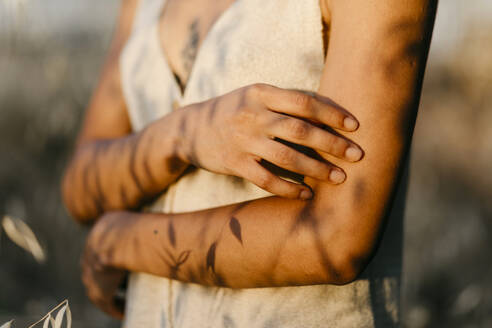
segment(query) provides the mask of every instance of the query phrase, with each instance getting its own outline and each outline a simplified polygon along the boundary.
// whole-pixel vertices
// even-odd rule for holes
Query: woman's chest
[[[248,0],[216,0],[212,1],[202,0],[166,0],[162,6],[158,24],[158,33],[160,46],[168,65],[183,93],[197,56],[202,45],[217,22],[230,11],[234,10],[232,6],[234,2],[244,1]],[[325,0],[314,0],[319,2],[319,9],[323,23],[321,24],[323,36],[324,50],[327,46],[328,13],[326,9]],[[275,21],[277,19],[282,23],[291,24],[294,22],[282,21],[286,19],[280,15],[275,18],[276,12],[271,12],[264,18]],[[257,11],[266,10],[269,5],[265,2],[258,2]],[[264,33],[275,33],[265,28]],[[291,37],[288,35],[284,35],[286,39]],[[298,12],[297,15],[302,15],[302,12]]]
[[[186,19],[179,19],[180,11],[176,11],[167,21],[164,14],[159,17],[161,11],[166,12],[166,0],[144,0],[143,5],[140,9],[137,23],[120,59],[123,86],[134,129],[139,130],[152,121],[168,113],[173,109],[173,103],[177,103],[181,106],[210,99],[252,83],[265,83],[284,88],[317,91],[324,64],[324,53],[322,31],[322,19],[319,0],[234,0],[226,9],[214,11],[215,21],[211,13],[207,21],[208,28],[197,32],[199,40],[194,39],[187,30],[192,27],[193,17],[206,18],[193,11],[196,15],[187,14]],[[187,43],[197,43],[194,59],[187,69],[182,69],[188,74],[179,76],[179,71],[173,69],[180,65],[184,67],[182,55]],[[173,73],[186,81],[186,89],[182,89]],[[167,49],[162,46],[161,38],[170,35]],[[175,26],[176,31],[171,30],[174,20],[181,25]]]
[[[211,28],[215,23],[230,7],[234,0],[216,0],[212,1],[202,0],[167,0],[163,6],[162,11],[159,17],[158,30],[160,44],[169,66],[181,88],[183,90],[189,77],[197,55],[202,44]]]

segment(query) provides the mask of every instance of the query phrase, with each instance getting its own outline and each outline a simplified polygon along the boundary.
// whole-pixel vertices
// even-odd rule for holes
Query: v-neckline
[[[188,89],[194,75],[195,69],[200,59],[202,53],[202,49],[206,46],[207,42],[219,24],[232,10],[241,0],[234,0],[217,18],[212,24],[198,49],[186,83],[182,90],[181,87],[174,72],[171,67],[160,39],[160,19],[157,20],[154,26],[154,38],[157,44],[159,55],[176,92],[180,98],[180,102],[186,97]],[[167,0],[162,0],[160,8],[160,13],[158,17],[161,17],[166,9]]]

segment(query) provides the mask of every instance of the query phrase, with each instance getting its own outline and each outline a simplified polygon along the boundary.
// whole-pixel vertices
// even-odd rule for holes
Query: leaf
[[[214,273],[215,271],[215,257],[217,242],[214,242],[210,247],[207,253],[206,262],[206,267],[207,269],[211,268]]]
[[[67,302],[66,314],[67,320],[67,326],[65,327],[70,328],[71,328],[72,324],[72,316],[70,308],[68,305],[68,300]]]
[[[239,241],[242,244],[241,226],[239,222],[235,217],[231,217],[229,224],[229,226],[233,234]]]
[[[188,258],[191,252],[191,250],[185,250],[187,251],[183,251],[179,256],[177,261],[177,265],[180,265],[184,263]]]
[[[28,327],[28,328],[32,328],[41,322],[43,322],[43,328],[49,328],[50,324],[52,328],[60,328],[63,320],[63,315],[66,311],[67,315],[67,328],[71,328],[72,318],[70,309],[68,304],[68,300],[64,300],[64,301],[57,305],[38,321]],[[51,314],[59,309],[55,320]]]
[[[46,256],[35,235],[26,223],[19,219],[8,216],[4,216],[2,222],[2,226],[8,237],[17,245],[33,255],[33,256],[38,263],[42,263],[46,261]]]
[[[53,328],[61,328],[62,326],[63,319],[67,308],[68,307],[68,303],[67,303],[59,310],[56,316]]]
[[[49,328],[50,323],[51,315],[48,315],[45,319],[43,323],[43,328]]]
[[[0,327],[1,328],[13,328],[12,325],[12,324],[14,321],[15,320],[10,320],[10,321],[5,323],[1,326]]]
[[[169,240],[174,249],[176,245],[176,241],[175,232],[174,226],[171,220],[170,219],[168,226],[168,234]]]

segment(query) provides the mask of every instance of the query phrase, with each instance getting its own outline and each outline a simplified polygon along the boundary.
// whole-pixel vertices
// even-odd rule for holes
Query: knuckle
[[[275,158],[278,164],[282,165],[286,165],[291,163],[294,161],[294,157],[292,152],[290,149],[286,148],[282,148],[278,150],[277,150],[275,154]]]
[[[86,289],[86,294],[88,298],[93,304],[97,304],[98,300],[100,299],[99,294],[91,289]]]
[[[297,139],[306,139],[309,133],[309,124],[303,121],[299,120],[289,120],[289,124],[288,128],[292,136]]]
[[[256,97],[260,97],[265,93],[268,86],[266,84],[262,83],[254,83],[248,87],[248,94],[253,97],[258,98]]]
[[[343,153],[347,146],[347,142],[343,139],[339,137],[332,137],[328,147],[330,153],[335,154],[343,154]]]
[[[101,298],[101,293],[95,288],[89,288],[85,290],[88,297],[93,303],[97,303]]]
[[[311,105],[311,96],[308,95],[300,92],[296,92],[294,95],[293,100],[295,104],[304,110],[306,110],[310,109]]]
[[[334,109],[331,109],[325,112],[325,116],[327,123],[329,123],[333,126],[337,127],[343,125],[343,122],[341,125],[340,121],[344,122],[343,121],[343,119],[341,113]]]
[[[267,174],[262,174],[258,177],[257,182],[258,186],[263,189],[266,189],[270,187],[272,183],[272,178]]]
[[[344,154],[343,153],[349,145],[347,141],[340,137],[337,137],[334,143],[337,152],[338,152],[342,154]]]

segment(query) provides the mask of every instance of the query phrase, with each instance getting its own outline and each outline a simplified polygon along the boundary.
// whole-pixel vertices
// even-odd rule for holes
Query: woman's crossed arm
[[[309,96],[298,91],[285,90],[265,85],[250,85],[221,96],[176,110],[153,122],[141,131],[132,133],[121,85],[118,61],[122,48],[130,32],[137,0],[125,0],[123,4],[118,26],[101,79],[89,106],[73,159],[67,169],[63,183],[63,194],[67,207],[76,219],[82,222],[91,222],[107,211],[137,209],[157,196],[179,177],[190,164],[215,173],[233,175],[249,180],[277,196],[306,199],[311,197],[311,191],[308,187],[284,181],[260,165],[260,158],[297,174],[341,184],[345,178],[343,170],[325,161],[313,159],[278,142],[275,138],[293,142],[327,153],[349,162],[359,161],[362,156],[362,150],[347,139],[321,128],[322,125],[348,132],[357,129],[358,124],[354,117],[342,109],[315,97]]]
[[[329,4],[332,26],[326,63],[318,94],[351,111],[361,124],[356,133],[338,132],[362,147],[365,152],[365,159],[346,168],[347,179],[342,185],[335,185],[324,180],[304,179],[314,192],[314,197],[307,201],[271,197],[197,212],[177,214],[153,214],[118,212],[106,214],[95,226],[89,238],[85,254],[84,279],[93,300],[107,300],[108,293],[102,291],[95,276],[108,268],[137,271],[208,285],[222,285],[235,288],[316,284],[322,283],[343,284],[355,279],[373,254],[384,225],[384,220],[390,206],[412,135],[436,9],[437,1],[421,0],[411,2],[374,0],[340,1],[332,0]],[[324,158],[337,166],[343,164],[335,156],[321,153]],[[294,136],[299,139],[309,139],[311,135],[309,131]]]

